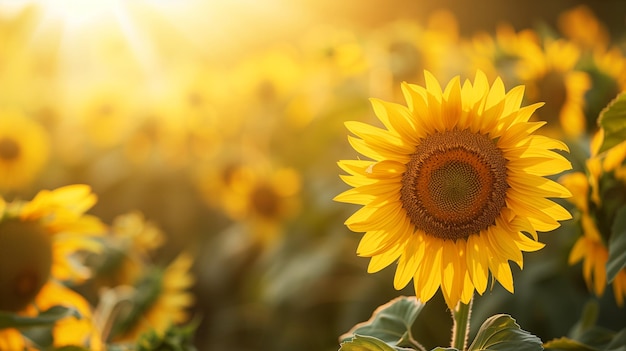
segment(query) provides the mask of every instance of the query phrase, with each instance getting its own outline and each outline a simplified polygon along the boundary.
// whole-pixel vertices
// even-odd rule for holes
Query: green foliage
[[[450,348],[437,347],[434,349],[430,351],[458,351],[458,349],[450,347]]]
[[[374,337],[392,346],[398,346],[400,347],[412,345],[411,327],[422,309],[424,305],[414,297],[409,297],[401,296],[377,308],[368,321],[356,325],[348,332],[340,337],[340,341],[349,341],[357,335],[365,335]]]
[[[577,323],[573,327],[570,333],[571,337],[577,338],[581,336],[586,332],[595,326],[597,322],[599,313],[599,305],[597,300],[591,298],[585,305],[581,317]]]
[[[586,304],[581,317],[572,330],[569,337],[563,337],[552,340],[543,345],[548,350],[560,351],[561,350],[586,351],[626,351],[626,328],[618,333],[612,331],[595,325],[597,320],[598,308],[598,304],[596,300],[592,300]]]
[[[343,342],[340,347],[339,351],[392,351],[399,350],[393,348],[383,341],[377,338],[371,336],[359,335],[355,335],[351,340]]]
[[[606,267],[607,269],[607,277],[609,282],[612,282],[615,278],[619,271],[626,267],[626,206],[619,209],[617,212],[615,220],[611,229],[611,234],[609,244],[609,256]]]
[[[604,131],[604,139],[599,151],[599,152],[603,152],[626,140],[626,93],[621,93],[602,110],[599,116],[598,122]]]
[[[65,346],[54,349],[54,351],[89,351],[89,349],[83,347],[70,345],[72,346]]]
[[[611,332],[605,329],[596,327],[589,330],[582,335],[579,340],[577,340],[565,337],[559,338],[546,343],[544,346],[547,350],[559,351],[563,350],[584,351],[626,351],[626,329],[623,330],[617,333]]]
[[[131,300],[131,307],[129,312],[117,320],[112,331],[112,335],[120,335],[132,328],[146,311],[151,307],[160,294],[162,283],[162,270],[155,268],[146,272],[138,281],[136,287],[136,291]]]
[[[40,312],[36,317],[28,317],[6,312],[0,311],[0,329],[9,328],[21,328],[32,327],[51,326],[58,320],[72,316],[78,318],[82,317],[76,309],[63,306],[53,306],[47,310]]]
[[[488,318],[482,325],[479,330],[475,339],[468,349],[470,351],[494,351],[498,350],[519,351],[523,351],[542,350],[542,344],[539,338],[521,329],[519,325],[509,315],[499,314]]]
[[[199,324],[199,320],[197,320],[183,326],[172,326],[166,330],[164,334],[160,336],[153,330],[143,334],[136,343],[136,351],[197,351],[193,343],[194,334]]]

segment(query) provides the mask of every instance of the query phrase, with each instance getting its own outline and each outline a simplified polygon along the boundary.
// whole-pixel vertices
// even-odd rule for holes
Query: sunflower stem
[[[459,301],[456,306],[452,313],[453,323],[452,336],[451,347],[455,348],[461,351],[465,351],[466,349],[469,331],[470,323],[471,307],[472,309],[473,297],[467,305]]]

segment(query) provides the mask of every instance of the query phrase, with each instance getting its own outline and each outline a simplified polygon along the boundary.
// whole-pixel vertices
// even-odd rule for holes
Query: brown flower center
[[[558,126],[560,112],[567,100],[567,88],[565,82],[565,78],[564,74],[557,71],[550,71],[538,80],[537,84],[539,91],[539,96],[537,101],[544,101],[546,102],[545,106],[541,109],[541,119],[546,121],[551,124]]]
[[[403,175],[400,199],[409,217],[416,228],[438,238],[454,240],[467,237],[493,225],[505,203],[507,185],[506,161],[501,150],[485,135],[473,133],[467,130],[453,130],[429,135],[418,145],[407,166],[407,170]]]
[[[0,159],[3,159],[9,161],[13,160],[19,157],[20,151],[20,146],[14,139],[7,137],[2,137],[0,140]]]
[[[277,217],[279,213],[280,205],[280,199],[277,193],[270,185],[266,184],[261,184],[254,188],[251,194],[251,203],[253,208],[257,213],[263,217],[271,219]]]
[[[39,224],[32,222],[22,222],[18,220],[11,219],[0,222],[0,311],[8,311],[15,312],[21,310],[31,303],[49,278],[52,265],[52,245],[50,237]]]

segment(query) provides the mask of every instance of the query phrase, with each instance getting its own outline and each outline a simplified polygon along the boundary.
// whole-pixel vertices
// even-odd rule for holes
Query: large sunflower
[[[341,160],[338,165],[349,174],[340,177],[353,188],[335,197],[336,201],[364,205],[344,222],[351,230],[365,233],[357,249],[359,256],[371,257],[368,272],[377,272],[397,260],[394,288],[402,289],[413,279],[416,295],[424,302],[428,301],[440,287],[448,307],[453,308],[458,301],[469,303],[475,289],[480,295],[487,289],[489,273],[509,291],[513,293],[513,279],[508,260],[523,265],[522,252],[539,250],[545,245],[538,242],[537,231],[550,231],[560,226],[559,221],[571,218],[570,212],[546,198],[552,197],[561,198],[570,196],[569,191],[557,183],[543,177],[571,168],[570,162],[550,149],[568,150],[564,143],[534,133],[544,122],[528,122],[541,103],[519,108],[525,87],[519,86],[506,93],[502,82],[498,77],[490,88],[484,72],[478,70],[473,83],[454,77],[443,91],[435,78],[426,70],[425,75],[426,87],[403,83],[402,88],[409,107],[372,99],[374,111],[386,129],[382,129],[358,122],[346,122],[347,128],[358,137],[348,137],[356,151],[372,160]]]
[[[95,217],[83,214],[96,202],[96,197],[86,185],[73,185],[50,191],[41,191],[29,202],[15,201],[10,203],[0,202],[0,310],[27,316],[33,316],[55,305],[74,306],[84,317],[79,320],[72,317],[61,321],[56,324],[53,331],[55,346],[74,345],[89,346],[97,350],[100,344],[91,322],[91,312],[88,304],[81,296],[61,284],[65,281],[76,281],[86,278],[88,272],[73,259],[73,254],[82,250],[99,250],[92,237],[101,234],[104,228],[100,221]],[[22,349],[29,344],[16,329],[2,329],[0,333],[0,349]]]

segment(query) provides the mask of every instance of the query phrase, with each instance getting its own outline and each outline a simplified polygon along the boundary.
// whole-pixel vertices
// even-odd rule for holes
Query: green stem
[[[473,299],[473,297],[467,305],[459,301],[456,307],[452,312],[453,324],[451,347],[455,348],[462,351],[466,350],[467,342],[469,331],[469,324]]]

